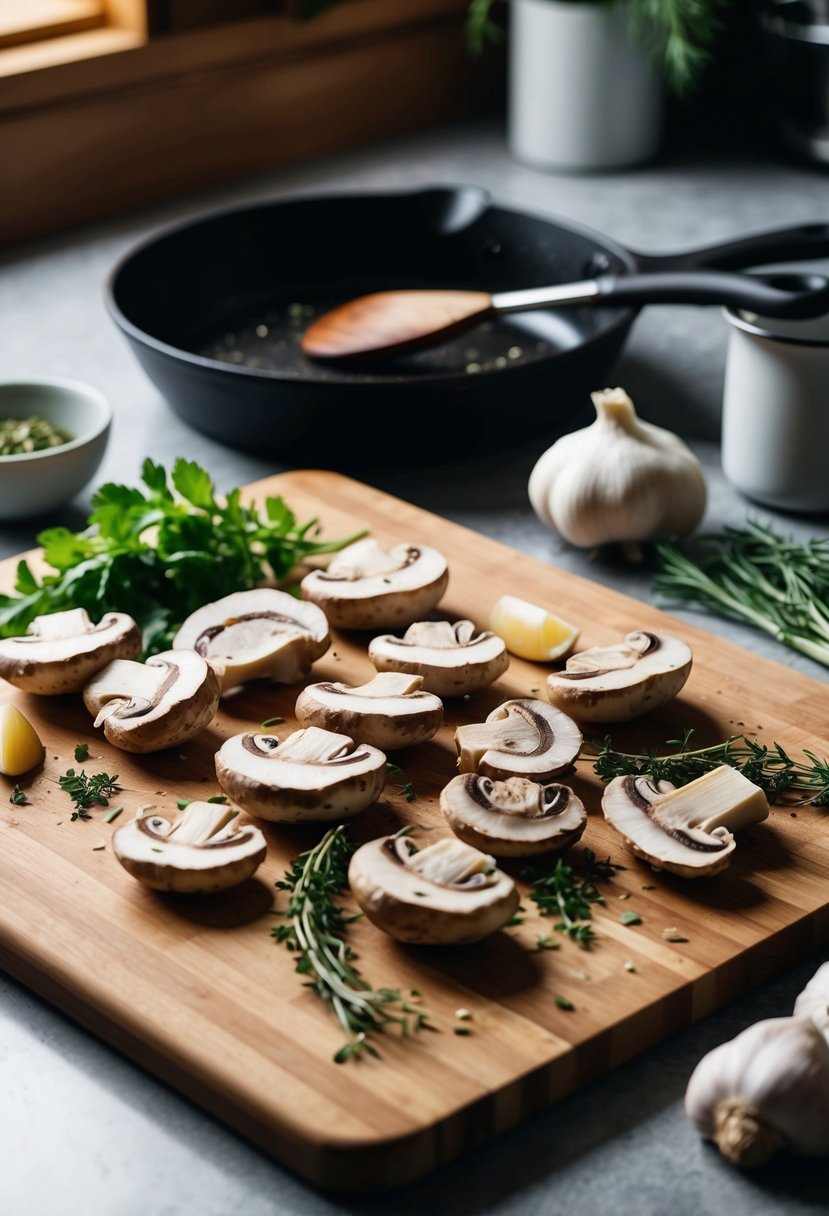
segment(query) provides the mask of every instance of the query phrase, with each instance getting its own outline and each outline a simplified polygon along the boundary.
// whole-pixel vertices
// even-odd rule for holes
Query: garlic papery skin
[[[809,1017],[819,1029],[829,1034],[829,961],[820,967],[797,998],[794,1007],[794,1016],[799,1017]]]
[[[560,437],[538,460],[529,477],[528,492],[532,507],[542,522],[577,547],[592,547],[612,542],[628,543],[690,534],[700,522],[705,510],[707,495],[706,483],[699,461],[683,441],[673,433],[639,419],[628,395],[621,387],[591,393],[598,417],[590,426]]]
[[[723,1155],[733,1164],[750,1168],[764,1164],[779,1148],[801,1156],[829,1155],[829,1043],[810,1018],[792,1017],[760,1021],[708,1053],[697,1065],[688,1084],[685,1097],[685,1111],[703,1137],[715,1142]]]

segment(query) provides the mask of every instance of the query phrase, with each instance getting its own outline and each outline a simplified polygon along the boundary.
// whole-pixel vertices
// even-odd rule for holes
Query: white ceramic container
[[[515,157],[541,167],[580,170],[616,169],[648,161],[659,149],[663,108],[663,86],[645,51],[633,44],[630,31],[630,17],[627,4],[594,2],[590,0],[510,0],[508,142]]]
[[[812,513],[829,511],[829,474],[826,457],[829,450],[829,315],[813,320],[791,322],[767,319],[724,310],[730,328],[723,393],[721,466],[728,480],[747,497],[776,508]]]
[[[0,457],[0,520],[12,520],[44,515],[69,501],[83,489],[96,473],[104,454],[108,440],[112,416],[111,406],[96,388],[75,381],[51,379],[0,381],[0,418],[23,418],[38,415],[76,436],[65,445],[34,452]]]

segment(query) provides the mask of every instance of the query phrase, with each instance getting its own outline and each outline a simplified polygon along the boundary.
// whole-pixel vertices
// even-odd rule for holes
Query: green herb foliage
[[[522,877],[531,883],[530,899],[535,902],[541,915],[558,917],[554,926],[557,931],[565,933],[584,949],[590,949],[596,936],[591,924],[592,905],[606,902],[591,878],[577,876],[572,868],[559,857],[552,871],[546,872],[531,866],[523,872]]]
[[[633,42],[647,51],[675,94],[682,95],[698,83],[711,59],[714,46],[724,27],[720,19],[721,12],[726,6],[728,0],[631,0],[630,35]],[[491,16],[497,0],[470,0],[467,12],[466,30],[467,44],[472,54],[480,54],[487,42],[500,42],[503,37],[501,25]],[[605,0],[609,7],[615,0]],[[572,0],[575,8],[580,0]]]
[[[697,538],[693,544],[665,543],[656,546],[660,569],[654,579],[654,590],[671,603],[688,603],[723,616],[739,620],[766,632],[785,645],[829,667],[829,542],[826,538],[799,543],[753,520],[741,528],[726,528],[723,532]]]
[[[63,527],[47,529],[38,538],[51,571],[38,580],[24,560],[18,564],[15,594],[0,596],[0,636],[22,635],[36,615],[83,607],[96,622],[105,611],[118,610],[132,614],[142,629],[148,655],[170,647],[172,636],[185,617],[205,603],[235,591],[250,589],[272,580],[280,582],[307,556],[335,551],[364,533],[331,542],[320,542],[315,518],[300,524],[282,497],[267,498],[263,509],[243,505],[238,487],[219,501],[209,474],[195,462],[178,458],[170,474],[149,459],[143,463],[140,487],[108,483],[95,493],[87,529],[76,534]]]
[[[15,784],[12,793],[9,798],[10,803],[14,805],[28,805],[28,799],[25,792],[21,790],[18,784]]]
[[[74,758],[76,762],[83,762],[89,757],[89,745],[86,743],[80,743],[74,746]]]
[[[397,989],[373,989],[354,968],[352,951],[345,939],[346,927],[355,917],[347,918],[336,900],[347,884],[348,864],[354,848],[345,826],[341,825],[328,831],[317,846],[299,856],[276,887],[292,893],[287,912],[288,923],[272,928],[272,936],[296,953],[296,972],[307,977],[306,986],[331,1005],[346,1036],[346,1041],[333,1058],[338,1064],[362,1055],[380,1055],[370,1036],[393,1025],[404,1035],[428,1025],[426,1014],[409,1004]]]
[[[59,787],[70,796],[75,808],[71,815],[71,820],[90,819],[88,808],[94,804],[105,807],[109,805],[109,800],[118,789],[118,776],[101,773],[87,775],[83,769],[78,774],[71,768],[58,779]]]
[[[673,753],[659,754],[654,748],[641,753],[626,753],[615,750],[609,735],[596,748],[594,771],[606,783],[621,775],[645,775],[655,782],[666,780],[677,786],[681,786],[724,764],[732,766],[765,791],[769,801],[829,806],[829,761],[819,758],[809,751],[802,752],[805,759],[795,760],[777,742],[769,746],[749,737],[736,735],[721,743],[697,749],[691,747],[694,731],[685,730],[682,739],[669,740],[665,746],[677,748]]]

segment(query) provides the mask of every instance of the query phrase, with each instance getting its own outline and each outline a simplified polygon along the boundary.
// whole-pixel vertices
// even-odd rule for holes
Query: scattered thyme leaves
[[[180,811],[184,811],[190,804],[192,800],[184,798],[179,798],[176,802],[177,809]]]
[[[284,718],[280,716],[274,716],[263,721],[260,725],[260,730],[265,730],[272,726],[284,723]]]
[[[227,804],[227,797],[224,795],[214,795],[205,800],[211,804]]]
[[[555,1003],[558,1008],[564,1011],[574,1011],[575,1007],[571,1001],[562,995],[557,994],[555,997]]]
[[[89,747],[88,743],[80,743],[75,745],[74,752],[74,757],[75,761],[80,763],[88,759],[89,753]]]
[[[582,850],[581,862],[587,878],[594,882],[601,881],[609,881],[613,879],[616,873],[627,868],[622,864],[612,862],[609,856],[604,860],[598,859],[593,851],[587,847]]]
[[[523,872],[522,877],[531,883],[530,899],[535,902],[541,915],[558,917],[554,926],[556,931],[565,933],[583,949],[590,949],[595,939],[595,933],[590,923],[592,905],[606,903],[592,879],[578,877],[572,868],[559,857],[552,871],[544,871],[532,866]]]
[[[29,805],[26,793],[20,789],[19,785],[15,784],[12,792],[9,798],[9,802],[14,805]]]
[[[778,742],[768,745],[744,735],[733,735],[721,743],[697,749],[691,747],[694,731],[688,728],[680,739],[668,740],[666,746],[675,748],[675,752],[659,754],[655,748],[639,753],[625,753],[616,750],[609,735],[593,745],[594,772],[606,783],[621,775],[646,775],[654,782],[666,780],[679,787],[724,764],[736,768],[749,780],[763,789],[771,802],[799,805],[829,806],[829,760],[821,759],[804,749],[805,760],[792,758]]]
[[[396,788],[400,790],[405,798],[406,801],[410,803],[417,800],[417,795],[414,789],[412,780],[401,784],[396,784]]]
[[[387,761],[386,766],[386,771],[388,775],[396,775],[402,773],[404,770],[399,766],[391,762]]]
[[[535,948],[536,952],[541,952],[547,950],[557,950],[561,947],[558,939],[551,935],[540,934],[537,938],[536,946]]]
[[[70,817],[71,821],[92,819],[87,810],[91,805],[109,806],[109,800],[118,789],[118,775],[109,775],[103,772],[89,775],[83,770],[78,773],[71,767],[65,774],[59,777],[58,782],[61,789],[70,796],[74,807]]]
[[[276,887],[291,893],[285,923],[272,928],[272,936],[296,955],[296,973],[306,977],[305,985],[333,1008],[347,1040],[333,1057],[337,1064],[365,1055],[380,1056],[370,1037],[395,1025],[405,1037],[415,1030],[429,1028],[427,1014],[411,1005],[398,989],[372,987],[353,967],[354,953],[344,937],[348,919],[336,900],[346,886],[348,864],[354,849],[345,824],[329,830],[315,847],[299,855]]]
[[[622,925],[631,926],[642,924],[642,919],[639,914],[631,910],[629,910],[622,912],[619,918]]]

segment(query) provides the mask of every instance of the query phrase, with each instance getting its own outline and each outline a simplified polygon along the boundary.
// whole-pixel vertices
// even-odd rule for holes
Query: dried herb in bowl
[[[65,429],[54,424],[37,414],[26,418],[8,418],[0,419],[0,456],[19,455],[61,446],[72,441],[76,437]]]

